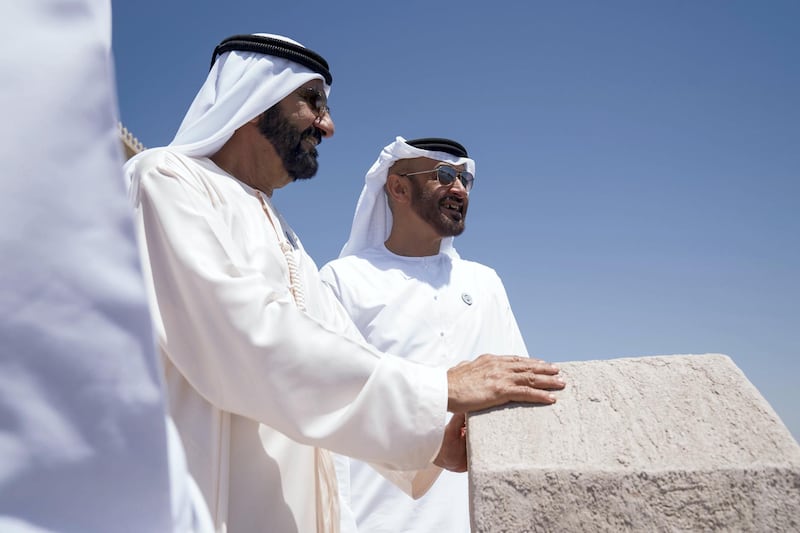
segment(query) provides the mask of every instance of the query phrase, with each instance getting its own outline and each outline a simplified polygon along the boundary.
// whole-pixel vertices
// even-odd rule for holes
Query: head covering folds
[[[307,66],[283,57],[266,55],[262,52],[235,48],[220,54],[213,64],[205,82],[192,103],[174,139],[170,144],[171,149],[190,156],[210,156],[217,152],[238,128],[276,104],[303,84],[314,79],[326,80],[323,75]],[[303,50],[301,44],[286,37],[269,34],[254,34],[280,42],[285,42]],[[330,90],[330,85],[325,83],[326,95]]]
[[[214,51],[211,68],[204,83],[189,108],[175,137],[168,146],[170,150],[193,157],[210,157],[219,150],[238,128],[276,104],[308,81],[318,79],[323,80],[325,93],[329,95],[331,78],[326,60],[296,41],[279,35],[260,33],[251,35],[239,35],[223,40]],[[134,175],[137,160],[148,151],[144,151],[127,162],[125,169],[129,179]]]
[[[392,226],[392,217],[384,189],[390,167],[398,160],[424,157],[456,165],[465,165],[466,170],[475,175],[475,162],[469,158],[463,146],[450,140],[430,138],[407,141],[399,135],[394,142],[383,148],[378,158],[366,174],[365,183],[358,201],[349,238],[340,252],[340,257],[355,254],[362,250],[382,245],[388,237]],[[442,239],[440,252],[456,256],[452,236]]]
[[[211,68],[214,64],[218,56],[226,52],[235,50],[242,52],[248,51],[276,57],[284,58],[307,67],[323,76],[328,85],[332,85],[332,78],[327,61],[323,57],[311,50],[293,42],[284,39],[263,35],[255,34],[253,35],[237,35],[224,39],[215,49],[212,55]]]

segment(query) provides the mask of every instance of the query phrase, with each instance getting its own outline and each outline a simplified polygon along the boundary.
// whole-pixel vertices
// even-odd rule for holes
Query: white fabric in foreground
[[[0,24],[0,100],[4,109],[0,130],[0,252],[2,259],[0,283],[0,531],[149,532],[212,531],[208,511],[187,473],[181,445],[166,415],[162,384],[162,367],[157,356],[122,175],[110,45],[111,19],[109,0],[42,0],[4,3]]]
[[[365,182],[356,207],[349,238],[341,250],[339,258],[350,255],[365,249],[382,245],[388,237],[392,226],[392,216],[389,209],[384,188],[390,168],[397,160],[424,157],[457,165],[465,165],[465,169],[475,175],[475,162],[469,158],[460,158],[444,152],[423,150],[407,144],[403,137],[398,136],[394,142],[383,148],[378,158],[366,174]],[[449,237],[442,240],[440,251],[452,255],[457,255],[453,246],[453,238]]]

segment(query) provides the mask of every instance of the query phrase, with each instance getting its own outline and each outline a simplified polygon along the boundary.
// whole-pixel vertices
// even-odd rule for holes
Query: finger
[[[552,375],[557,375],[560,371],[559,367],[550,363],[522,358],[520,361],[516,361],[511,365],[513,370],[517,372],[532,372],[537,374]]]
[[[525,384],[532,388],[544,390],[562,390],[566,385],[564,380],[556,376],[541,374],[535,374],[535,373],[528,376]]]
[[[542,404],[550,405],[551,404],[556,403],[557,399],[554,394],[545,390],[521,386],[508,389],[508,400],[514,402],[520,402]]]
[[[508,354],[506,355],[498,355],[493,357],[501,360],[512,363],[531,363],[529,362],[538,363],[544,363],[544,361],[540,359],[534,358],[515,355]]]
[[[529,357],[514,355],[506,355],[502,356],[497,356],[497,357],[510,363],[529,365],[540,365],[555,368],[557,368],[557,366],[545,360],[539,358],[533,357]]]

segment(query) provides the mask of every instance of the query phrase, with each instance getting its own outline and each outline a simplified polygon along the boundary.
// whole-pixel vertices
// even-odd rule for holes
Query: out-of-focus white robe
[[[197,489],[187,475],[178,435],[167,418],[161,366],[156,350],[121,167],[122,163],[111,52],[111,6],[108,0],[41,0],[3,3],[0,19],[0,99],[3,117],[0,130],[0,532],[168,532],[211,531],[210,519]]]
[[[204,494],[218,530],[304,532],[315,531],[314,484],[314,445],[397,470],[425,469],[438,451],[446,418],[447,390],[446,372],[381,354],[365,344],[338,302],[320,282],[317,268],[289,227],[267,200],[277,233],[264,213],[258,192],[228,175],[207,158],[193,158],[157,149],[140,158],[131,188],[147,271],[145,277],[152,280],[152,310],[156,314],[172,412],[185,446],[189,467]],[[287,263],[278,239],[292,242],[308,312],[299,311],[291,295]]]
[[[504,286],[494,269],[444,253],[429,257],[399,257],[381,246],[364,250],[328,263],[321,270],[322,281],[330,286],[368,342],[378,348],[428,365],[450,367],[481,354],[527,355],[526,348],[510,306]],[[354,531],[353,517],[360,531],[372,533],[437,532],[457,533],[470,531],[469,519],[467,475],[444,472],[420,500],[412,500],[363,462],[336,455],[337,470],[342,498],[343,533]]]

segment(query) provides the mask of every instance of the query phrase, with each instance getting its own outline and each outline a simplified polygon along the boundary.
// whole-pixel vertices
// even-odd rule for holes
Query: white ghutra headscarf
[[[456,165],[465,165],[466,170],[475,175],[475,162],[467,157],[458,157],[445,152],[425,150],[409,145],[403,137],[398,136],[394,142],[383,148],[378,158],[366,174],[365,183],[358,201],[353,220],[349,238],[341,250],[339,257],[355,254],[362,250],[382,245],[389,236],[392,226],[392,217],[384,189],[390,167],[398,160],[424,157]],[[453,245],[453,236],[442,239],[440,252],[458,257]]]
[[[330,91],[330,86],[321,74],[303,65],[285,58],[258,52],[234,50],[221,54],[214,62],[203,85],[190,106],[174,138],[168,146],[169,150],[193,157],[210,157],[219,150],[237,129],[276,104],[304,84],[313,79],[322,79],[326,96]],[[135,173],[136,162],[147,150],[128,160],[124,168],[129,180]],[[302,47],[298,42],[283,36],[263,33],[253,35],[276,39]]]

